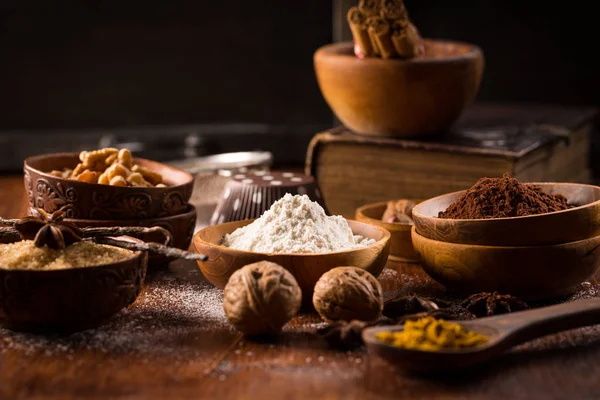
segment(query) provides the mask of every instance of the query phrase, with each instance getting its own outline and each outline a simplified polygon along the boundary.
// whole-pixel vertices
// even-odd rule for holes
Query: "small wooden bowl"
[[[414,224],[401,222],[393,223],[382,222],[381,218],[387,207],[387,202],[378,202],[365,205],[357,209],[355,216],[356,220],[383,228],[390,232],[390,252],[389,259],[395,261],[411,263],[418,262],[418,257],[413,248],[411,236],[411,229]],[[417,204],[420,200],[411,199]]]
[[[556,297],[572,293],[576,287],[595,273],[600,265],[600,236],[563,244],[538,246],[487,246],[451,243],[432,240],[419,235],[413,226],[412,239],[415,250],[419,256],[424,271],[434,279],[448,288],[462,294],[497,291],[507,293],[527,299],[542,299]]]
[[[424,237],[444,242],[498,246],[525,246],[558,244],[577,241],[600,235],[600,187],[591,185],[572,183],[532,183],[548,193],[556,193],[564,195],[570,203],[578,207],[558,212],[520,217],[483,219],[466,219],[462,220],[437,218],[437,215],[455,201],[464,191],[450,193],[424,201],[414,207],[412,213],[417,233]]]
[[[141,291],[147,270],[147,252],[136,252],[132,258],[110,264],[73,269],[40,271],[36,270],[8,270],[0,268],[0,325],[12,330],[43,333],[58,332],[68,333],[96,327],[134,302]]]
[[[167,186],[155,188],[122,187],[81,182],[57,177],[48,173],[53,170],[61,170],[65,168],[74,168],[79,161],[78,153],[55,153],[29,157],[24,161],[24,174],[25,186],[31,206],[43,209],[49,213],[62,209],[69,218],[115,220],[148,219],[179,214],[187,210],[187,206],[193,190],[193,176],[184,171],[168,165],[141,158],[135,158],[134,162],[143,167],[161,174]]]
[[[233,272],[248,264],[265,260],[276,263],[284,267],[293,274],[301,288],[305,299],[311,298],[314,286],[319,278],[326,272],[338,266],[355,266],[366,270],[377,277],[383,269],[388,258],[390,233],[382,228],[364,223],[349,220],[348,223],[354,234],[377,240],[376,242],[366,247],[336,252],[313,254],[274,254],[243,251],[229,248],[220,245],[223,236],[249,224],[255,220],[243,220],[208,227],[197,232],[193,239],[194,246],[197,252],[209,256],[207,261],[198,261],[199,266],[205,277],[217,287],[224,288],[229,278]]]
[[[185,212],[175,215],[152,219],[116,220],[93,220],[71,219],[65,219],[66,222],[70,222],[80,227],[99,227],[122,226],[131,226],[148,227],[159,226],[164,228],[172,234],[173,238],[173,242],[168,245],[170,246],[185,250],[189,250],[195,228],[197,212],[195,207],[190,204]],[[156,254],[149,254],[148,261],[148,269],[153,270],[163,267],[174,259],[164,256]],[[163,242],[163,236],[154,232],[149,234],[136,236],[137,238],[146,242]],[[29,215],[35,215],[30,208]]]
[[[377,136],[415,137],[444,132],[459,118],[463,111],[474,99],[478,91],[484,68],[483,52],[475,45],[457,42],[434,40],[424,40],[425,56],[408,60],[371,58],[359,59],[354,55],[352,42],[326,45],[317,50],[314,56],[314,65],[318,83],[325,100],[344,125],[356,133]]]

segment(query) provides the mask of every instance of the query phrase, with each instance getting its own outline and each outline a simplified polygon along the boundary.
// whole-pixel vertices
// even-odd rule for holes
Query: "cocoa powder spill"
[[[547,194],[540,188],[534,185],[521,183],[516,179],[505,173],[502,178],[482,178],[462,195],[444,211],[439,213],[437,217],[452,219],[476,219],[501,218],[523,216],[553,212],[571,208],[565,197],[559,194]]]

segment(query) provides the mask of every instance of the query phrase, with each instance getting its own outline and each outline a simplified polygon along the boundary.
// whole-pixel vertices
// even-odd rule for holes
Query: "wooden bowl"
[[[73,332],[96,327],[134,302],[141,291],[147,270],[147,252],[136,252],[133,257],[122,261],[104,265],[62,270],[8,270],[0,268],[0,325],[12,330],[34,332]]]
[[[457,42],[434,40],[424,40],[425,56],[408,60],[371,58],[358,59],[354,54],[351,42],[326,45],[317,50],[314,56],[314,67],[321,92],[329,106],[344,125],[353,131],[360,134],[379,136],[413,137],[435,134],[446,131],[460,116],[465,108],[473,101],[478,91],[484,68],[483,52],[475,45]]]
[[[500,246],[524,246],[558,244],[577,241],[600,235],[600,187],[574,183],[532,183],[548,193],[556,193],[564,195],[570,204],[578,206],[574,208],[557,212],[529,216],[506,218],[480,219],[466,219],[462,220],[437,218],[438,212],[443,211],[465,191],[450,193],[424,201],[414,207],[412,213],[417,233],[424,237],[444,242],[468,244]]]
[[[80,227],[98,227],[121,226],[133,226],[148,227],[159,226],[168,230],[173,235],[173,242],[168,245],[184,250],[188,250],[190,246],[196,223],[196,218],[197,214],[196,209],[193,205],[189,204],[188,208],[185,212],[175,215],[152,219],[116,220],[99,220],[65,219],[65,221],[73,223]],[[174,259],[164,256],[150,253],[148,259],[148,269],[153,270],[163,267]],[[163,242],[163,236],[156,233],[134,236],[146,242]],[[35,215],[30,208],[29,215]]]
[[[452,243],[433,240],[419,235],[413,226],[412,235],[413,245],[420,258],[424,271],[435,280],[452,290],[462,294],[497,291],[507,293],[527,299],[541,299],[557,297],[575,292],[577,286],[593,275],[600,265],[600,236],[562,244],[538,246],[488,246]]]
[[[364,223],[349,220],[348,223],[354,234],[377,240],[376,242],[366,247],[336,252],[313,254],[274,254],[243,251],[229,248],[220,245],[223,236],[251,223],[253,219],[226,223],[208,227],[197,232],[193,239],[194,246],[197,252],[209,256],[207,261],[198,261],[199,266],[205,277],[217,287],[224,288],[229,278],[233,272],[248,264],[265,260],[276,263],[284,267],[292,273],[300,285],[305,299],[311,298],[314,286],[322,274],[338,266],[355,266],[366,270],[377,277],[383,269],[388,258],[390,233],[382,228]]]
[[[24,161],[24,174],[25,186],[31,206],[43,209],[49,213],[59,210],[64,210],[68,218],[114,220],[148,219],[179,214],[187,210],[187,205],[193,189],[193,176],[185,171],[157,162],[135,157],[134,162],[145,168],[160,173],[168,186],[147,188],[131,187],[122,187],[81,182],[74,180],[59,178],[48,173],[53,170],[61,170],[65,168],[74,168],[79,161],[78,153],[55,153],[29,157]]]
[[[411,229],[414,224],[401,222],[391,223],[383,222],[381,218],[387,207],[387,202],[378,202],[365,205],[357,209],[355,216],[356,220],[383,228],[390,232],[390,247],[389,260],[412,263],[418,262],[418,257],[413,248],[411,236]],[[420,201],[413,199],[416,204]]]

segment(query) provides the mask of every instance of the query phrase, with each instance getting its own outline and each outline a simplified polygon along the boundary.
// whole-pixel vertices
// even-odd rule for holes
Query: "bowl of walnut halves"
[[[106,148],[78,153],[60,153],[39,155],[27,158],[24,163],[25,185],[31,207],[42,209],[50,214],[60,209],[71,219],[106,220],[134,220],[166,217],[186,213],[189,209],[188,204],[193,188],[193,176],[185,171],[154,161],[141,158],[134,158],[129,150],[125,149]]]

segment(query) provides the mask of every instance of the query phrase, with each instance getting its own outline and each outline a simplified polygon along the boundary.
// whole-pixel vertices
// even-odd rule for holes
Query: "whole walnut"
[[[368,272],[360,268],[349,266],[335,268],[322,275],[314,287],[313,304],[316,310],[324,320],[329,322],[358,320],[365,321],[373,321],[380,318],[383,308],[383,292],[380,284],[375,277]]]
[[[300,309],[302,296],[300,287],[292,274],[278,264],[266,261],[246,265],[233,273],[224,289],[224,310],[229,321],[233,325],[239,330],[249,335],[270,334],[278,333],[281,329]]]

